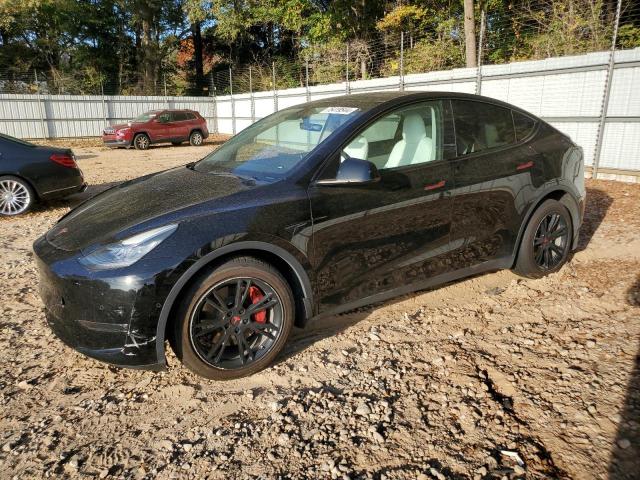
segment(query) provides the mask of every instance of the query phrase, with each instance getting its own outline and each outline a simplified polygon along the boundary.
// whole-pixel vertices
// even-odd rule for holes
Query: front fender
[[[224,256],[236,253],[240,254],[249,251],[259,251],[278,256],[282,261],[286,262],[295,274],[302,288],[305,320],[313,317],[313,302],[311,282],[306,270],[299,259],[291,252],[280,246],[262,241],[248,240],[243,240],[221,246],[207,253],[201,253],[201,257],[187,269],[173,285],[162,307],[157,326],[156,345],[157,359],[159,364],[166,367],[165,342],[166,338],[165,334],[167,325],[169,321],[171,312],[182,290],[193,277],[204,268]],[[212,247],[218,242],[211,242]]]

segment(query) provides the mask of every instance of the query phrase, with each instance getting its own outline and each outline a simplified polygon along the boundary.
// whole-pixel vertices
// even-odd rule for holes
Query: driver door
[[[329,163],[321,174],[321,180],[336,177],[341,161],[348,157],[372,161],[378,168],[380,180],[376,182],[342,184],[317,182],[311,186],[309,192],[313,221],[311,245],[311,262],[316,274],[316,293],[320,313],[339,309],[348,304],[365,304],[377,298],[412,291],[417,284],[450,271],[451,190],[453,186],[452,170],[449,160],[456,153],[449,100],[418,103],[402,108],[376,121],[355,137],[338,158]]]

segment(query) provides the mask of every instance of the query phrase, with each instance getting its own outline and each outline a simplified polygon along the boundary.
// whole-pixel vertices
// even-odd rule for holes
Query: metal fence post
[[[478,48],[477,55],[477,72],[475,94],[480,95],[481,94],[482,72],[482,65],[483,47],[485,28],[485,13],[484,8],[481,12],[481,23],[480,28]]]
[[[105,128],[108,124],[108,111],[106,107],[106,102],[104,92],[104,87],[102,79],[101,79],[100,83],[101,93],[102,107],[104,120],[105,122]]]
[[[601,110],[594,153],[592,172],[592,178],[597,179],[602,150],[605,126],[607,118],[608,109],[613,73],[615,65],[615,50],[617,39],[621,10],[622,0],[618,0],[611,46],[609,54],[609,59],[607,73],[605,80],[603,99],[601,106]]]
[[[231,108],[232,132],[235,136],[236,132],[236,127],[235,108],[235,104],[233,94],[232,70],[229,66],[229,78],[230,96]]]
[[[350,94],[349,70],[349,44],[347,41],[346,46],[346,69],[345,67],[346,75],[346,81],[345,85],[346,93]]]
[[[272,62],[272,78],[273,90],[273,94],[274,112],[278,112],[278,99],[277,94],[276,79],[275,66],[275,62]]]
[[[216,88],[214,79],[212,71],[210,74],[211,75],[212,105],[213,113],[212,111],[213,127],[214,133],[217,134],[219,133],[218,119],[217,112],[217,107]]]
[[[46,128],[46,124],[45,120],[46,114],[46,107],[45,103],[44,98],[40,91],[40,86],[37,73],[37,70],[34,69],[34,74],[38,96],[38,101],[40,117],[42,138],[47,140],[48,136],[48,128]]]
[[[400,47],[400,53],[399,74],[399,89],[400,91],[404,91],[404,33],[402,30],[401,34]]]
[[[250,110],[251,122],[254,123],[255,121],[255,99],[253,94],[252,75],[252,70],[250,65],[249,67],[249,79],[250,101]]]
[[[309,86],[309,61],[307,57],[305,60],[305,78],[306,96],[306,100],[308,103],[311,99],[310,91]]]

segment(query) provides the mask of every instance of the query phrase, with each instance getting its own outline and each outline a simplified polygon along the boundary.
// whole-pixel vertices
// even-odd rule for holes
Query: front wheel
[[[571,248],[573,237],[571,216],[566,207],[558,201],[549,199],[543,202],[533,214],[525,230],[521,243],[514,271],[524,276],[532,278],[539,278],[559,270],[567,261]]]
[[[26,212],[31,208],[35,201],[35,193],[29,184],[20,178],[11,176],[0,176],[0,215],[5,216],[15,216]]]
[[[178,358],[192,371],[202,376],[216,380],[226,380],[250,375],[268,366],[282,350],[293,326],[295,309],[292,291],[287,282],[273,266],[253,257],[239,257],[225,263],[208,275],[200,278],[185,294],[178,310],[173,331],[172,346]]]
[[[146,150],[148,149],[150,145],[150,141],[149,137],[145,134],[137,134],[134,139],[134,143],[135,149],[140,150]]]

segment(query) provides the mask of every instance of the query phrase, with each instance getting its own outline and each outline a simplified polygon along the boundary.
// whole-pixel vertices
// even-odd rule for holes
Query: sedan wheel
[[[190,136],[189,141],[192,146],[200,146],[203,142],[203,138],[202,134],[198,131],[193,131]]]
[[[172,344],[177,355],[187,367],[199,374],[214,379],[229,379],[249,375],[267,366],[283,348],[293,324],[294,304],[291,289],[286,281],[274,267],[255,258],[241,257],[227,262],[195,285],[185,297],[180,312],[181,322],[175,326]]]
[[[10,216],[21,214],[25,212],[32,206],[34,199],[34,195],[32,190],[26,182],[17,177],[0,177],[0,214]]]

